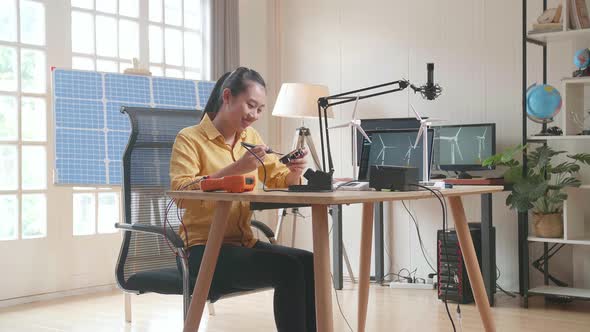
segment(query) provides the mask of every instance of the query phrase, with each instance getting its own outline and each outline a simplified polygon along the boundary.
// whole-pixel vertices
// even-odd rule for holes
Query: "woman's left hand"
[[[291,185],[300,183],[300,179],[302,175],[307,168],[307,162],[306,157],[308,153],[308,149],[304,149],[303,156],[297,159],[291,160],[286,166],[290,171],[287,182]]]

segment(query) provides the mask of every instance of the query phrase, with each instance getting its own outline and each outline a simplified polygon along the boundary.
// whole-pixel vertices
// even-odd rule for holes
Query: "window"
[[[72,69],[93,70],[108,72],[122,72],[131,66],[133,58],[140,58],[139,10],[140,0],[72,0],[71,21],[72,41]]]
[[[72,38],[72,69],[93,70],[108,72],[121,72],[130,66],[134,57],[149,63],[149,68],[154,76],[164,76],[192,79],[203,79],[203,38],[201,24],[201,0],[196,0],[72,0],[71,20]],[[147,6],[148,22],[139,19],[140,6]],[[145,53],[141,50],[142,38],[146,39],[148,47]],[[142,35],[140,31],[147,31],[147,36]]]
[[[46,60],[45,2],[36,0],[5,0],[0,2],[0,210],[2,214],[0,221],[0,240],[12,240],[45,237],[47,233],[47,82],[48,72]]]
[[[148,30],[149,40],[149,58],[150,70],[154,76],[159,75],[197,80],[203,77],[203,45],[201,22],[201,4],[199,0],[149,0],[149,26]]]
[[[203,38],[201,24],[201,0],[71,0],[71,39],[72,69],[106,72],[122,72],[130,66],[134,57],[148,64],[153,76],[163,76],[198,80],[203,78]],[[118,188],[74,188],[72,192],[73,212],[73,235],[78,236],[115,232],[114,223],[119,221],[121,215]],[[139,12],[148,13],[148,17],[140,19]],[[11,129],[7,128],[4,135],[12,135]],[[30,178],[31,185],[41,180]],[[4,84],[11,85],[13,81],[7,80]],[[10,200],[6,197],[5,204],[10,204]],[[31,101],[26,105],[36,105]],[[0,127],[0,135],[4,134]]]
[[[74,188],[73,201],[73,236],[116,233],[114,224],[120,222],[120,211],[119,194],[110,188],[103,188],[99,189],[93,188]]]

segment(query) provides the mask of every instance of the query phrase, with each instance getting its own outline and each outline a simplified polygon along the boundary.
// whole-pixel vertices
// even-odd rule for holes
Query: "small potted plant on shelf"
[[[483,162],[482,166],[504,166],[509,167],[504,174],[505,183],[511,187],[511,194],[507,197],[506,204],[511,208],[523,213],[531,210],[533,217],[533,231],[535,236],[556,238],[563,237],[563,203],[568,197],[566,187],[579,187],[582,182],[575,177],[583,164],[590,165],[590,154],[586,153],[567,155],[567,160],[552,166],[551,159],[568,151],[556,151],[546,145],[541,145],[527,155],[527,171],[524,175],[522,164],[513,158],[529,146],[520,145],[490,157]]]

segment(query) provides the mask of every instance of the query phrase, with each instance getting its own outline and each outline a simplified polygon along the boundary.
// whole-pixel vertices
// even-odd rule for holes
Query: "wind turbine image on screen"
[[[370,150],[369,159],[369,165],[379,165],[402,166],[417,167],[421,172],[423,155],[422,154],[422,143],[420,142],[414,147],[418,131],[402,131],[398,132],[392,131],[391,132],[373,133],[371,138],[373,142]]]
[[[436,128],[436,134],[434,139],[436,160],[437,165],[479,165],[488,157],[493,154],[492,149],[492,133],[488,126],[462,126],[459,125],[455,126],[444,126]]]

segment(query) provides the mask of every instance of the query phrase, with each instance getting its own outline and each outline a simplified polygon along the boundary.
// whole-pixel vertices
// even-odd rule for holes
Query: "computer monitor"
[[[416,129],[420,127],[420,121],[415,118],[382,118],[380,119],[361,119],[360,125],[365,131],[370,130],[377,130],[400,129]],[[364,138],[361,133],[357,131],[357,160],[360,165],[362,146]]]
[[[399,130],[370,130],[366,132],[373,143],[369,143],[365,138],[363,142],[358,179],[361,181],[368,181],[370,166],[375,165],[404,166],[409,166],[418,168],[419,174],[422,174],[423,160],[422,139],[414,150],[413,146],[418,133],[418,129],[401,129]],[[434,131],[431,129],[428,130],[429,161],[432,159],[432,146],[434,135]]]
[[[491,169],[481,165],[484,160],[496,153],[496,146],[495,123],[485,123],[483,124],[469,124],[442,126],[434,127],[435,131],[434,144],[434,167],[446,171],[452,171],[459,172],[459,178],[470,178],[466,171],[484,170]]]

